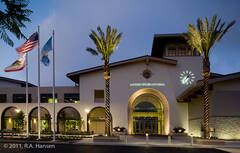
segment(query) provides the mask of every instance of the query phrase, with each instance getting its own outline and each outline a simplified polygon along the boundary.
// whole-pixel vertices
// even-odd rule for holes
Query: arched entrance
[[[80,131],[81,129],[81,118],[80,114],[75,108],[71,107],[66,107],[62,108],[59,112],[57,116],[57,128],[58,132],[63,133],[63,132]]]
[[[164,95],[162,94],[158,91],[154,89],[148,88],[144,88],[146,89],[141,89],[137,91],[130,97],[128,105],[128,130],[129,134],[143,134],[147,133],[152,134],[158,134],[162,135],[170,133],[169,132],[169,114],[168,103]]]
[[[1,121],[2,121],[1,125],[2,125],[1,129],[4,130],[12,130],[23,129],[23,125],[19,125],[18,122],[19,124],[19,120],[23,120],[21,121],[20,122],[24,123],[24,115],[23,113],[20,117],[19,114],[21,111],[15,107],[9,107],[5,109],[2,114]],[[20,126],[22,127],[19,127]]]
[[[105,134],[105,108],[103,107],[96,107],[94,108],[88,113],[87,118],[87,125],[88,131],[94,134]],[[110,123],[111,127],[111,132],[112,130],[112,114],[111,117],[111,125]]]
[[[43,132],[50,132],[51,130],[51,116],[49,112],[46,108],[42,107],[40,107],[40,131]],[[36,107],[32,109],[29,114],[29,126],[30,126],[29,128],[30,132],[34,133],[38,132],[38,108]]]

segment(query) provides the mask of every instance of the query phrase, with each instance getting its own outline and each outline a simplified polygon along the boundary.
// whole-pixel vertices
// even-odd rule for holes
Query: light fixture
[[[85,109],[85,112],[88,113],[89,113],[90,110],[89,109]]]
[[[10,124],[12,121],[12,119],[10,117],[8,121]]]
[[[33,121],[35,125],[37,121],[37,120],[34,118]]]
[[[15,110],[18,114],[21,110],[19,109],[15,109]]]

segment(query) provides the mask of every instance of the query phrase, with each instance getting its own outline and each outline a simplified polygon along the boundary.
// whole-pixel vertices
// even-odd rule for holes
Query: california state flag
[[[23,69],[26,65],[26,53],[24,53],[22,57],[21,57],[12,64],[10,66],[6,67],[4,71],[7,72],[19,71]]]

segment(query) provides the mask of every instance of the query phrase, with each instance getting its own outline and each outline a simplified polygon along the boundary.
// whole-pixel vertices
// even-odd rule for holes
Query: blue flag
[[[41,51],[41,61],[45,66],[49,66],[50,61],[48,57],[48,53],[52,50],[52,37],[49,38],[49,39],[43,47]]]

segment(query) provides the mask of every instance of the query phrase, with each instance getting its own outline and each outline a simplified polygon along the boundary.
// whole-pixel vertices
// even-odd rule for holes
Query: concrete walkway
[[[168,137],[150,137],[147,139],[143,136],[120,136],[120,142],[93,142],[93,139],[91,138],[83,138],[82,140],[74,142],[76,143],[74,144],[80,144],[99,145],[123,145],[140,146],[138,145],[145,146],[151,146],[158,147],[156,146],[163,147],[180,147],[207,148],[214,148],[225,151],[233,153],[240,153],[240,141],[226,141],[224,145],[207,145],[195,144],[191,144],[191,138],[185,137],[173,137],[170,142],[170,140],[168,140]]]

